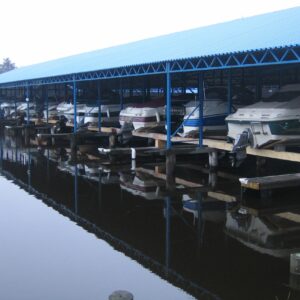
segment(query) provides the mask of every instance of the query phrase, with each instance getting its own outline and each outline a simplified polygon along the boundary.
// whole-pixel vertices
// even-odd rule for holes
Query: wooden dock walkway
[[[261,149],[251,148],[249,145],[246,149],[246,153],[249,155],[268,158],[277,159],[295,162],[300,162],[300,153],[295,152],[281,151],[277,151],[269,149]],[[210,139],[204,138],[203,141],[203,145],[211,148],[224,151],[231,152],[233,145],[223,140],[214,139]],[[166,143],[167,137],[165,134],[140,132],[133,131],[133,136],[153,139],[162,146],[163,146],[161,142]],[[172,142],[178,143],[194,144],[198,144],[198,139],[189,138],[185,138],[177,136],[171,138]]]
[[[296,173],[294,174],[287,174],[271,176],[260,177],[250,178],[240,178],[239,180],[241,184],[241,187],[244,188],[256,190],[269,190],[288,187],[300,186],[300,173]]]

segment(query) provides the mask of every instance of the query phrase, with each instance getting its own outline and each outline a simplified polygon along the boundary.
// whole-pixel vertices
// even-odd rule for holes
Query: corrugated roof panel
[[[17,69],[0,75],[0,83],[3,83],[34,79],[99,70],[170,60],[238,52],[253,50],[288,46],[293,45],[300,45],[300,7],[280,11],[237,20],[194,29],[148,39],[113,47],[63,58]]]

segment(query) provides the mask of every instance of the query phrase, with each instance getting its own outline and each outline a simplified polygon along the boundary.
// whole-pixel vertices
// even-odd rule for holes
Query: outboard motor
[[[18,117],[17,115],[17,126],[21,126],[25,124],[26,123],[25,120],[25,116],[22,112]]]
[[[54,127],[54,133],[67,133],[68,129],[66,125],[67,121],[67,119],[64,115],[60,116],[58,121]]]
[[[0,108],[0,119],[3,120],[5,116],[5,114],[4,109]]]
[[[232,164],[232,166],[238,167],[244,160],[245,159],[247,155],[246,150],[247,146],[251,145],[252,139],[252,134],[250,129],[247,129],[237,136],[237,137],[233,146],[231,154],[232,154],[231,158]]]
[[[122,133],[121,134],[118,138],[118,142],[123,145],[126,145],[131,141],[132,137],[132,132],[134,129],[133,125],[134,124],[125,122],[123,126],[121,128]]]

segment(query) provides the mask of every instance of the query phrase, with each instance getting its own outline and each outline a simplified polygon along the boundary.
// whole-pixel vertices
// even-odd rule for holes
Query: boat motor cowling
[[[248,127],[246,131],[245,129],[241,134],[238,134],[236,139],[235,140],[231,153],[232,155],[231,160],[232,158],[232,166],[238,167],[244,160],[247,156],[246,150],[247,146],[251,145],[253,140],[253,137],[250,129]]]

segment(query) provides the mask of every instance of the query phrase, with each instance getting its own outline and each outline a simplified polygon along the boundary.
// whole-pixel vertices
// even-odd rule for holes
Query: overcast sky
[[[300,0],[253,0],[249,1],[239,0],[207,0],[112,0],[53,0],[49,1],[37,0],[1,0],[0,5],[1,12],[0,21],[1,42],[0,47],[0,63],[4,57],[9,57],[19,67],[70,55],[94,50],[155,36],[216,23],[296,6],[300,6]]]

